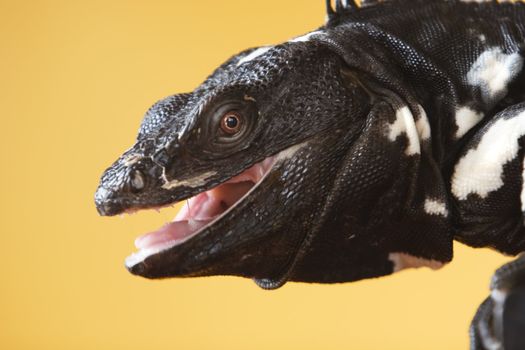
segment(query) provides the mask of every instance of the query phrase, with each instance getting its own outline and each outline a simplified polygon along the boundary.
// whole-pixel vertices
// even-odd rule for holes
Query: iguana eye
[[[233,111],[230,111],[223,115],[220,124],[221,129],[226,133],[231,135],[235,134],[240,131],[242,127],[243,121],[242,115],[237,112]]]
[[[235,96],[231,97],[225,96],[216,102],[216,107],[211,110],[203,112],[200,124],[195,128],[193,133],[194,137],[189,141],[198,143],[205,153],[220,157],[224,157],[231,152],[235,152],[250,145],[249,140],[254,136],[252,132],[255,128],[258,114],[255,103],[251,101],[241,100]]]

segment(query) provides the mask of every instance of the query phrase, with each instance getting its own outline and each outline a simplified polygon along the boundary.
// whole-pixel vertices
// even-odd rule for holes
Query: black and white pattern
[[[181,240],[182,233],[167,229],[159,233],[174,239],[159,247],[142,249],[127,260],[130,272],[150,278],[227,274],[254,278],[262,288],[278,288],[289,280],[326,283],[345,282],[386,275],[410,267],[428,266],[436,269],[452,260],[452,243],[454,239],[475,247],[490,247],[506,254],[517,255],[525,251],[524,213],[525,209],[525,3],[503,1],[415,0],[366,1],[326,0],[327,20],[323,26],[279,44],[246,50],[230,58],[191,93],[172,96],[158,102],[146,115],[135,144],[104,173],[95,200],[100,214],[107,215],[161,206],[205,194],[255,169],[260,170],[253,187],[234,203],[226,206],[211,222],[196,224],[194,220],[169,223],[167,227],[183,226],[188,231]],[[496,273],[492,295],[480,308],[471,328],[473,349],[524,349],[520,330],[525,312],[524,269],[523,257]],[[228,110],[244,122],[241,134],[222,133],[218,123]]]

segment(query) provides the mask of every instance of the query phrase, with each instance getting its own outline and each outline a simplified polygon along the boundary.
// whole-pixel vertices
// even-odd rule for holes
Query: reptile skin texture
[[[525,266],[524,262],[525,240],[524,214],[525,210],[525,4],[518,2],[439,0],[396,0],[388,1],[343,1],[327,2],[327,23],[311,32],[280,44],[245,50],[220,65],[196,90],[159,100],[145,115],[135,144],[104,172],[94,200],[100,215],[113,215],[136,210],[157,208],[187,199],[192,203],[223,205],[201,221],[188,210],[165,228],[144,239],[152,242],[128,260],[127,266],[131,273],[150,278],[236,275],[254,279],[261,288],[274,289],[289,281],[325,283],[347,282],[387,275],[405,268],[424,266],[437,268],[451,261],[453,239],[474,247],[488,247],[519,258],[495,272],[490,297],[480,306],[471,327],[472,349],[525,349]],[[235,203],[213,201],[212,196],[245,188]],[[249,186],[247,179],[256,171],[262,171]]]

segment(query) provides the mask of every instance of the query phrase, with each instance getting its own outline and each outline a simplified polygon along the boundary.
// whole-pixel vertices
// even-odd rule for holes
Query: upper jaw
[[[229,175],[225,173],[219,174],[215,171],[205,171],[192,177],[181,179],[168,179],[165,172],[159,172],[159,178],[155,180],[154,188],[144,190],[143,193],[131,193],[124,184],[113,184],[117,181],[105,181],[109,172],[126,171],[130,171],[120,165],[114,170],[115,165],[108,169],[103,176],[100,184],[95,193],[95,202],[98,213],[103,216],[113,216],[126,213],[133,213],[141,210],[154,209],[160,209],[174,204],[217,186],[235,177],[235,173]],[[247,169],[242,169],[237,172],[241,172]]]

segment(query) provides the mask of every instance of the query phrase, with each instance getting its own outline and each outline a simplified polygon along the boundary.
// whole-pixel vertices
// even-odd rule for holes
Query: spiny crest
[[[384,0],[356,0],[358,1],[352,0],[326,0],[327,22],[329,22],[345,14],[356,10],[362,7],[366,7],[376,5]],[[333,3],[335,3],[335,8],[333,7]]]
[[[361,8],[369,7],[377,5],[383,2],[399,2],[397,3],[406,2],[418,2],[413,0],[326,0],[326,9],[328,18],[328,22],[329,21],[343,15]],[[419,0],[419,2],[424,2],[423,0]],[[492,0],[485,0],[488,1],[494,1]]]
[[[326,0],[327,21],[331,21],[343,12],[356,9],[358,6],[356,2],[352,0],[336,0],[335,3],[335,10],[332,5],[333,0]]]

